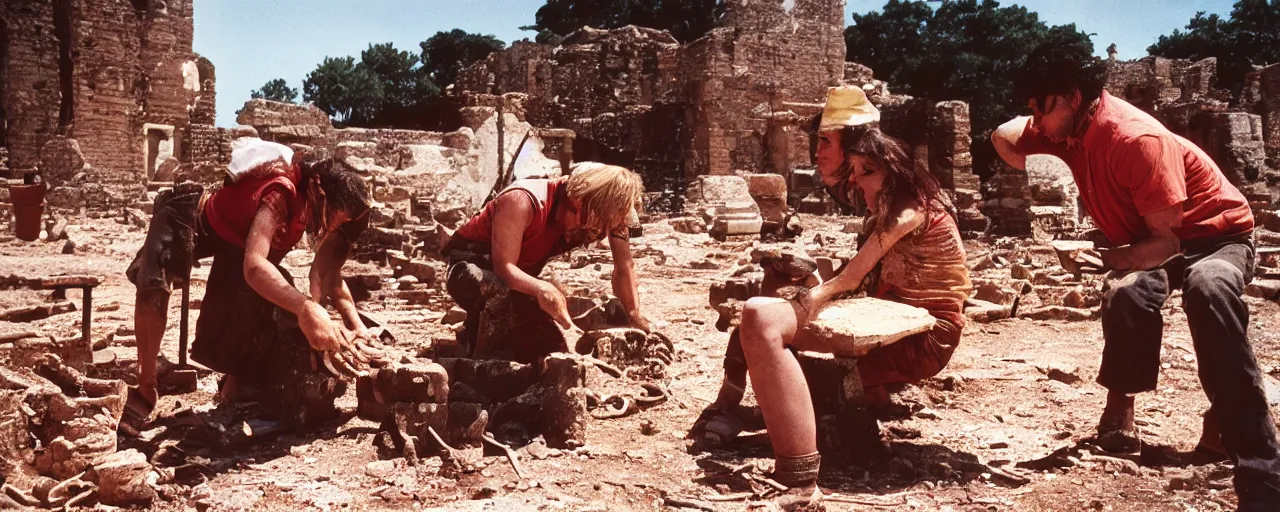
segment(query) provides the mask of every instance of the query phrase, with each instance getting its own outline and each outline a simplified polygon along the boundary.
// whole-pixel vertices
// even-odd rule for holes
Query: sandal
[[[825,511],[826,507],[822,504],[824,495],[821,490],[817,485],[807,487],[790,489],[772,500],[774,504],[784,511],[809,512],[816,512]]]
[[[133,421],[144,422],[151,417],[155,409],[156,404],[140,393],[136,387],[128,387],[127,395],[124,412],[124,415],[128,417]]]
[[[1137,429],[1133,428],[1126,429],[1118,427],[1104,427],[1100,426],[1098,433],[1095,439],[1095,444],[1106,452],[1120,454],[1133,454],[1140,453],[1142,444]]]
[[[746,430],[746,422],[738,415],[729,410],[713,406],[704,410],[687,437],[696,440],[704,449],[724,447],[731,443],[740,433]]]

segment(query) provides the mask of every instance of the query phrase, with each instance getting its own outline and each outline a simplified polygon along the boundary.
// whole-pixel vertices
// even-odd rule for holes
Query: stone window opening
[[[65,134],[66,129],[70,126],[74,117],[74,91],[72,49],[71,0],[57,0],[54,4],[54,33],[58,46],[58,62],[59,80],[61,96],[59,114],[59,132]]]
[[[144,124],[145,145],[144,149],[146,177],[148,182],[152,181],[161,162],[176,155],[176,151],[174,135],[174,127],[166,125]]]

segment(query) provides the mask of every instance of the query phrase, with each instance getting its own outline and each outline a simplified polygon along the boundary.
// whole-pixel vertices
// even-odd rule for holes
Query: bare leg
[[[780,299],[764,298],[752,298],[746,305],[739,330],[744,353],[747,359],[751,385],[762,410],[776,457],[809,455],[817,452],[815,415],[807,384],[798,361],[787,348],[797,330],[797,309],[789,302]]]
[[[1107,402],[1100,420],[1098,428],[1098,445],[1108,451],[1120,453],[1131,453],[1140,450],[1140,442],[1138,438],[1134,420],[1135,419],[1134,408],[1135,399],[1133,395],[1115,391],[1110,391],[1107,398]]]
[[[161,344],[167,323],[167,313],[169,292],[165,290],[138,291],[136,296],[134,325],[137,344],[139,371],[138,392],[153,405],[158,397],[156,368]]]

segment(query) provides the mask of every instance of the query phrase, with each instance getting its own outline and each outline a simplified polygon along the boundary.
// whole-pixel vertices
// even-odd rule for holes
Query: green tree
[[[424,107],[440,94],[440,89],[427,75],[424,68],[419,65],[419,57],[407,51],[397,50],[392,43],[371,45],[361,55],[361,60],[358,67],[372,73],[380,83],[383,91],[382,101],[370,122],[373,126],[403,128],[419,128]]]
[[[723,14],[723,0],[548,0],[535,14],[535,24],[521,29],[539,31],[539,37],[543,39],[542,32],[547,31],[562,37],[584,26],[605,29],[633,25],[670,31],[677,40],[690,42],[704,35],[718,24]]]
[[[1003,7],[995,0],[959,0],[944,2],[936,9],[921,1],[889,0],[881,11],[854,15],[854,24],[846,28],[847,59],[870,67],[895,90],[931,100],[964,100],[970,105],[975,170],[984,174],[995,156],[989,141],[990,133],[1000,124],[1018,114],[1020,108],[1013,99],[1012,82],[1015,72],[1033,48],[1050,39],[1085,45],[1091,53],[1094,48],[1088,36],[1071,25],[1048,27],[1035,13],[1016,5]]]
[[[309,73],[303,83],[303,96],[305,101],[310,101],[337,121],[354,126],[367,126],[374,120],[384,101],[385,87],[377,75],[364,67],[356,64],[354,58],[348,56],[339,58],[327,57],[316,69]]]
[[[1162,36],[1146,50],[1149,54],[1169,58],[1200,59],[1216,56],[1218,63],[1218,87],[1230,89],[1237,97],[1244,84],[1245,75],[1257,66],[1280,62],[1280,0],[1237,0],[1229,17],[1225,20],[1216,14],[1208,15],[1200,11],[1190,20],[1184,30],[1176,30],[1171,34]]]
[[[251,91],[251,98],[256,99],[263,99],[280,102],[289,103],[294,103],[298,95],[298,89],[288,87],[287,82],[281,78],[277,78],[267,82],[259,89]]]
[[[420,43],[422,68],[425,75],[435,84],[445,87],[454,83],[459,73],[468,66],[487,57],[491,53],[505,49],[505,43],[491,35],[472,34],[459,29],[455,29],[448,32],[440,31],[427,40]]]

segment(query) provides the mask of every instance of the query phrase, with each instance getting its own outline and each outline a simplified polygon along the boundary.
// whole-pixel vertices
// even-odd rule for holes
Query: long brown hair
[[[883,186],[877,199],[874,217],[868,219],[868,228],[874,229],[881,220],[895,218],[908,200],[914,202],[927,212],[942,210],[950,213],[950,201],[942,191],[939,182],[931,172],[917,167],[904,142],[886,134],[878,127],[873,125],[859,125],[843,128],[841,136],[841,146],[846,160],[841,171],[842,179],[847,180],[852,172],[847,160],[850,155],[860,155],[877,164],[885,174]]]

